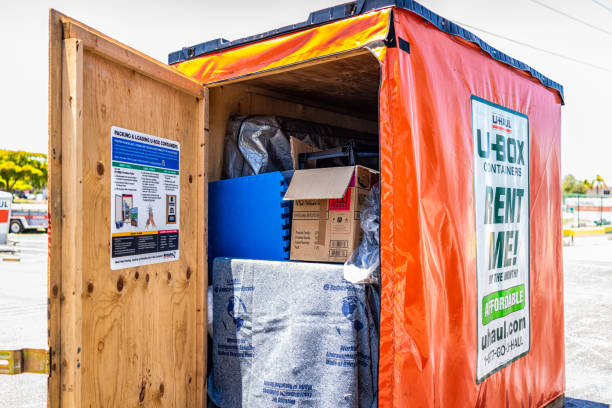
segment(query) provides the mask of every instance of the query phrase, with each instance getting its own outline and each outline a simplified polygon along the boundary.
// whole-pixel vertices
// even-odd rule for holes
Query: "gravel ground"
[[[566,360],[567,396],[582,399],[612,404],[612,241],[602,237],[580,237],[575,239],[575,245],[564,247],[565,283]],[[0,349],[25,348],[46,348],[46,268],[47,234],[23,234],[10,236],[21,250],[21,262],[0,262]],[[0,407],[44,407],[46,403],[46,376],[25,374],[14,376],[0,376]]]

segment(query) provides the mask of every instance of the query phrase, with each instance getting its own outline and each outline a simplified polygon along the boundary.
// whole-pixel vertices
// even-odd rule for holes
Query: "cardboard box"
[[[284,199],[293,201],[290,259],[295,260],[329,262],[344,262],[360,243],[362,234],[359,215],[364,198],[378,178],[378,172],[362,166],[348,166],[316,169],[296,170]]]

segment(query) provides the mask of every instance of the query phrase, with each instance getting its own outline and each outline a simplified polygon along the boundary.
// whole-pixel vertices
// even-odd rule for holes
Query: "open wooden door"
[[[124,407],[147,406],[199,407],[205,406],[206,328],[206,241],[207,225],[205,157],[206,91],[198,83],[168,67],[52,9],[50,17],[49,144],[49,201],[50,221],[48,279],[49,343],[51,366],[48,387],[48,406],[53,407]]]

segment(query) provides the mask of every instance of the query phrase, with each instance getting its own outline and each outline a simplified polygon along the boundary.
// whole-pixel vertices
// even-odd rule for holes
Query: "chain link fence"
[[[572,194],[563,194],[563,228],[594,227],[612,225],[612,197],[609,195],[594,195]]]

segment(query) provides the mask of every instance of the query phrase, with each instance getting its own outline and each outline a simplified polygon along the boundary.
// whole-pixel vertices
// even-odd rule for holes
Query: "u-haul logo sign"
[[[472,97],[472,130],[474,170],[474,191],[476,235],[477,315],[477,383],[528,353],[530,345],[530,302],[529,279],[530,254],[529,203],[529,129],[527,116],[476,97]]]

